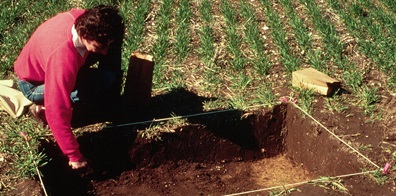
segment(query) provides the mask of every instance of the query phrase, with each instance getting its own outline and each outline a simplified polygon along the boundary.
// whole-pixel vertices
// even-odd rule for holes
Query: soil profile
[[[131,131],[131,127],[106,129],[96,132],[86,133],[78,138],[82,151],[90,160],[90,169],[82,171],[73,171],[66,165],[67,161],[61,155],[60,151],[53,151],[58,148],[52,143],[43,144],[43,148],[52,161],[46,166],[42,170],[47,191],[52,195],[219,195],[236,194],[254,190],[279,186],[316,179],[322,176],[334,176],[358,172],[366,165],[337,140],[309,119],[303,117],[299,111],[288,104],[281,104],[276,106],[270,111],[255,111],[246,116],[239,111],[224,112],[190,119],[189,126],[180,127],[172,132],[162,134],[155,140],[148,140],[141,136],[141,132]],[[310,193],[321,194],[326,190],[319,187],[305,186]]]

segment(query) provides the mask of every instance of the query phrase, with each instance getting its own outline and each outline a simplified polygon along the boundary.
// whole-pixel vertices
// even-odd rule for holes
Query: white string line
[[[223,110],[207,112],[200,113],[181,116],[171,117],[159,119],[156,119],[144,121],[129,123],[114,125],[109,125],[103,128],[111,128],[129,126],[133,125],[150,123],[159,122],[178,119],[185,118],[194,117],[213,114],[221,113],[225,112],[234,111],[238,109],[226,109],[228,110]],[[331,131],[305,111],[296,104],[292,102],[288,102],[290,103],[295,107],[297,108],[319,125],[333,136],[351,149],[360,156],[379,169],[380,167],[364,155],[362,154],[357,150],[351,146]],[[264,104],[261,105],[249,106],[244,109],[251,108],[252,108],[264,106]]]
[[[178,119],[193,117],[202,116],[207,115],[220,113],[238,110],[238,109],[233,108],[233,109],[222,110],[205,112],[181,116],[172,117],[157,119],[150,120],[137,122],[129,123],[114,125],[109,125],[103,128],[111,128],[128,126],[142,124],[152,123]],[[248,106],[242,109],[243,110],[250,108],[254,108],[259,107],[266,106],[265,104],[261,104],[261,105]]]
[[[373,165],[379,169],[380,167],[364,155],[362,154],[339,137],[328,129],[322,124],[305,111],[297,105],[295,103],[291,102],[294,107],[295,107],[302,111],[303,113],[309,117],[323,128],[332,135],[347,146],[355,152],[366,160]]]
[[[323,181],[334,178],[342,178],[354,176],[362,175],[370,173],[374,173],[378,171],[376,170],[372,170],[374,171],[368,171],[356,173],[349,174],[336,176],[323,179],[319,178],[320,179],[311,180],[295,183],[283,185],[266,188],[253,190],[249,191],[224,195],[225,196],[233,196],[246,194],[265,191],[276,189],[279,189],[287,187],[291,187],[309,183],[311,183]]]
[[[39,178],[40,184],[41,185],[45,196],[48,196],[46,189],[46,188],[42,179],[41,174],[38,168],[38,164],[37,164],[35,159],[33,159],[33,163],[35,167],[35,169]],[[32,153],[31,149],[28,139],[24,133],[22,132],[21,131],[23,137],[24,137],[26,143],[29,150],[27,151],[32,155],[33,155],[33,151]]]
[[[110,128],[127,126],[150,123],[159,122],[177,119],[193,117],[206,115],[219,113],[233,111],[238,110],[236,109],[226,109],[228,110],[223,110],[208,112],[194,114],[182,116],[164,118],[160,119],[156,119],[145,121],[136,122],[132,123],[128,123],[116,125],[110,125],[104,128]],[[379,166],[372,162],[372,161],[355,149],[340,138],[329,130],[323,125],[322,124],[293,102],[289,102],[293,104],[292,105],[300,110],[318,124],[332,135],[350,148],[355,152],[365,159],[370,163],[375,166],[375,167],[380,168]],[[230,196],[239,195],[257,192],[261,192],[262,191],[275,189],[282,188],[290,186],[295,186],[308,183],[313,182],[323,181],[325,179],[315,179],[317,180],[313,180],[296,183],[279,186],[272,187],[243,192],[226,195],[226,196]],[[377,172],[376,171],[378,170],[372,170],[374,171],[369,171],[337,176],[332,178],[340,178],[360,175]],[[249,106],[244,109],[265,106],[263,103],[263,105]]]
[[[165,121],[179,119],[207,115],[221,113],[225,112],[234,111],[238,109],[226,109],[228,110],[223,110],[207,112],[200,113],[181,116],[171,117],[159,119],[156,119],[144,121],[129,123],[114,125],[109,125],[103,128],[111,128],[128,126],[140,124],[152,123]],[[305,111],[296,104],[292,102],[290,102],[293,106],[297,108],[319,125],[323,128],[333,136],[351,149],[360,156],[366,160],[371,164],[378,168],[381,168],[364,155],[362,154],[357,150],[351,146],[331,131]],[[251,108],[260,107],[265,105],[256,105],[254,106],[249,106],[244,109]]]
[[[206,115],[220,113],[232,111],[236,110],[238,109],[229,109],[227,110],[223,110],[207,112],[194,114],[187,115],[181,116],[172,117],[157,119],[150,120],[137,122],[129,123],[114,125],[109,125],[103,128],[111,128],[128,126],[142,124],[152,123],[165,121],[179,119],[193,117]]]
[[[344,141],[332,132],[329,130],[323,125],[309,114],[293,102],[289,102],[295,107],[302,111],[303,113],[309,117],[332,135],[350,148],[376,167],[381,168],[379,166],[374,163],[369,159],[351,146]],[[225,195],[227,196],[231,196],[240,195],[258,192],[276,189],[287,187],[300,185],[312,182],[317,182],[322,181],[327,179],[315,179],[317,180],[313,180],[301,182],[290,184],[279,186],[272,187],[254,190],[243,192]],[[366,174],[371,173],[377,172],[377,170],[372,170],[374,171],[369,171],[357,173],[342,175],[336,176],[330,178],[341,178]]]
[[[146,124],[150,123],[166,121],[171,120],[186,118],[193,117],[208,115],[213,114],[221,113],[226,112],[240,110],[239,109],[235,108],[231,108],[233,109],[230,109],[214,111],[205,112],[193,114],[181,116],[170,117],[158,119],[149,120],[136,122],[120,124],[107,124],[107,126],[103,129],[110,128],[121,127],[135,125],[142,124]],[[257,104],[259,105],[247,106],[245,107],[240,109],[241,110],[245,110],[248,109],[261,107],[266,106],[268,106],[268,104]]]
[[[208,112],[194,114],[182,116],[173,117],[158,119],[151,120],[138,122],[130,123],[115,125],[110,125],[104,128],[120,127],[140,124],[152,123],[155,122],[159,122],[176,119],[193,117],[206,115],[219,113],[233,111],[238,110],[236,109],[229,109],[227,110],[223,110]],[[332,135],[350,148],[355,152],[377,168],[381,168],[379,166],[372,162],[372,161],[355,149],[329,130],[322,124],[293,102],[289,102],[293,104],[292,105],[300,110],[327,131]],[[291,184],[284,185],[255,190],[238,193],[226,195],[228,196],[239,195],[269,190],[287,187],[290,186],[295,186],[307,183],[314,182],[322,181],[325,179],[315,179],[317,180],[313,180],[307,181]],[[334,178],[340,178],[353,176],[376,172],[378,170],[372,170],[374,171],[369,171],[363,172],[344,175],[337,176]],[[244,109],[265,106],[263,103],[263,105],[249,106]]]

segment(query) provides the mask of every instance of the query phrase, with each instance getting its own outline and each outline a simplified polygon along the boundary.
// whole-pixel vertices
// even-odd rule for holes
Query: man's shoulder
[[[64,19],[73,21],[73,22],[80,16],[84,13],[85,13],[85,10],[83,9],[79,9],[73,8],[68,11],[58,13],[58,14],[51,18],[52,19],[57,20],[58,18],[58,20],[63,18],[63,21]]]
[[[86,10],[83,9],[73,8],[68,12],[74,19],[76,19],[84,13],[85,13]]]

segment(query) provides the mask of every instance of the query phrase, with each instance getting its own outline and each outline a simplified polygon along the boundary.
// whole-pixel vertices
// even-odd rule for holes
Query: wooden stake
[[[153,58],[151,55],[147,55],[136,52],[131,54],[124,90],[124,97],[127,104],[145,108],[148,106],[151,97],[152,87],[152,82],[154,66]]]

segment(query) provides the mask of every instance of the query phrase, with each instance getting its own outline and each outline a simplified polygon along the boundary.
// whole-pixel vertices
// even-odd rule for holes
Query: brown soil
[[[293,195],[338,195],[342,194],[361,195],[391,195],[395,188],[390,180],[384,185],[378,185],[370,175],[360,175],[341,178],[349,193],[343,193],[332,186],[315,183],[299,183],[317,179],[324,176],[334,176],[351,174],[376,168],[351,150],[309,118],[303,114],[291,104],[279,104],[270,111],[258,110],[247,115],[237,110],[189,118],[189,125],[177,128],[173,132],[161,134],[158,140],[142,139],[140,130],[144,130],[148,125],[139,125],[109,128],[94,132],[88,132],[78,138],[82,151],[90,160],[90,168],[82,171],[72,171],[67,165],[67,161],[54,143],[43,142],[43,148],[52,161],[42,169],[46,190],[51,195],[221,195],[245,193],[249,195],[266,194],[282,191],[288,191]],[[323,113],[315,112],[315,119],[326,120],[326,126],[350,143],[378,143],[382,137],[381,127],[376,124],[361,123],[361,119],[353,118],[339,121],[336,115],[328,116]],[[162,116],[168,111],[178,109],[177,114],[184,115],[189,112],[198,113],[199,107],[186,107],[186,100],[202,104],[202,99],[186,91],[179,91],[174,95],[169,95],[153,100],[153,111],[159,104],[167,107],[157,111],[156,116]],[[381,166],[385,163],[376,161],[383,160],[377,146],[373,146],[373,150],[362,153]],[[25,190],[30,189],[30,193],[39,192],[39,184],[30,182],[30,188],[26,188],[26,183],[21,185]],[[281,186],[296,183],[296,186]],[[357,129],[361,135],[354,135]],[[164,114],[157,112],[162,110]]]

